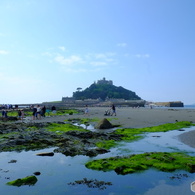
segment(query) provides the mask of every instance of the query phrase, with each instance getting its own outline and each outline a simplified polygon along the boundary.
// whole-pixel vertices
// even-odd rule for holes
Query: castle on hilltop
[[[102,80],[98,80],[97,83],[95,81],[94,84],[102,84],[113,85],[113,81],[111,80],[106,80],[104,76]]]

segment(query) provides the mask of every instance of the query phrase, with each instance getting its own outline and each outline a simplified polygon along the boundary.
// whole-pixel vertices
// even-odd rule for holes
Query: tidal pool
[[[120,155],[120,156],[147,152],[167,152],[182,151],[187,152],[191,155],[194,155],[195,149],[181,143],[176,136],[184,132],[175,130],[164,133],[147,133],[145,138],[138,141],[129,143],[123,142],[116,148],[111,149],[109,153],[100,155],[92,158],[85,156],[80,156],[70,157],[57,153],[53,157],[41,156],[36,156],[37,153],[44,152],[51,152],[56,148],[49,148],[42,150],[24,152],[0,152],[0,188],[2,194],[17,195],[41,195],[45,194],[50,195],[65,195],[92,195],[100,194],[107,195],[150,195],[191,195],[195,193],[191,191],[190,184],[195,181],[195,174],[182,171],[168,172],[161,172],[154,169],[150,169],[146,171],[127,175],[118,175],[113,171],[107,172],[90,170],[85,167],[85,163],[90,160]],[[33,175],[33,173],[38,171],[42,175],[36,176],[38,180],[34,186],[27,186],[15,187],[6,185],[7,182]],[[107,182],[111,182],[112,185],[104,185],[104,189],[94,186],[91,188],[84,184],[77,184],[73,185],[69,184],[79,180],[83,180],[83,178],[90,180],[94,180]],[[188,131],[194,130],[194,127],[183,130]],[[11,160],[16,160],[17,162],[10,164]]]

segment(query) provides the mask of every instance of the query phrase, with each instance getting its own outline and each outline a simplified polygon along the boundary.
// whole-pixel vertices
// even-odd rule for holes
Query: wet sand
[[[113,125],[119,125],[124,128],[140,128],[144,127],[155,126],[167,123],[174,123],[177,121],[190,121],[194,123],[195,123],[195,109],[177,109],[167,108],[159,109],[153,108],[155,109],[145,108],[136,108],[126,107],[116,108],[116,112],[117,116],[105,116],[105,111],[110,108],[100,107],[89,107],[89,115],[79,114],[70,115],[62,116],[54,116],[42,118],[41,120],[35,120],[31,122],[53,122],[62,121],[73,118],[97,118],[100,120],[104,118],[110,119],[112,120],[110,120]],[[190,131],[192,132],[187,132],[182,134],[179,136],[179,140],[188,145],[192,147],[195,147],[195,131]],[[84,110],[84,107],[79,109]],[[27,119],[30,120],[32,119]]]
[[[116,112],[117,116],[105,116],[105,111],[110,108],[100,107],[89,107],[89,115],[80,114],[76,114],[63,116],[54,116],[42,118],[41,120],[35,120],[32,122],[46,122],[63,121],[70,118],[97,118],[101,120],[101,119],[106,118],[110,118],[112,124],[116,124],[120,125],[125,128],[140,128],[144,127],[155,126],[167,123],[174,123],[177,121],[191,121],[195,124],[195,109],[173,109],[169,108],[165,109],[158,109],[140,108],[136,108],[126,107],[116,108]],[[84,108],[80,108],[80,110],[84,110]]]

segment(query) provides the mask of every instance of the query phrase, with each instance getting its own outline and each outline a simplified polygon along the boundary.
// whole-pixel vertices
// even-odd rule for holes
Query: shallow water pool
[[[136,153],[140,153],[156,151],[156,152],[161,151],[165,152],[182,151],[188,152],[192,155],[194,155],[194,149],[181,143],[176,136],[184,132],[178,131],[170,131],[165,133],[148,133],[144,139],[134,142],[129,143],[123,142],[116,148],[113,148],[109,153],[100,155],[96,157],[92,158],[84,156],[67,157],[67,156],[57,153],[52,157],[40,156],[36,156],[37,153],[44,152],[52,152],[55,148],[50,148],[42,150],[25,152],[25,151],[19,153],[15,152],[0,152],[0,188],[2,194],[17,195],[41,195],[45,194],[50,195],[60,195],[64,194],[77,195],[94,195],[98,194],[113,195],[162,195],[181,195],[190,195],[195,194],[190,190],[190,185],[195,179],[195,174],[188,173],[184,171],[178,171],[170,173],[162,172],[152,169],[143,172],[125,175],[118,175],[113,171],[107,172],[90,170],[85,167],[85,163],[92,159],[96,159],[119,155],[127,155]],[[41,172],[41,175],[37,176],[38,182],[33,186],[27,186],[15,187],[6,185],[7,182],[20,178],[32,175],[37,171]],[[70,183],[79,180],[83,180],[83,178],[87,178],[89,180],[95,180],[107,182],[111,182],[112,185],[104,185],[105,189],[98,188],[98,186],[94,186],[91,188],[84,184],[69,185]],[[17,160],[17,163],[8,163],[12,160]],[[194,130],[194,128],[183,129],[189,131]]]

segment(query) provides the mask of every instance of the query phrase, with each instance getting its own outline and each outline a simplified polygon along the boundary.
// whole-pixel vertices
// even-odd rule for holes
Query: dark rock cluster
[[[89,132],[73,131],[69,131],[61,135],[57,135],[55,132],[47,131],[47,127],[50,123],[0,123],[0,151],[11,151],[34,150],[46,148],[51,147],[58,147],[52,152],[57,153],[61,153],[68,156],[83,155],[90,156],[90,157],[109,152],[110,151],[103,148],[96,147],[95,143],[99,141],[106,140],[113,140],[117,141],[121,140],[121,136],[113,133],[99,132],[95,132],[87,131]]]
[[[111,182],[99,181],[96,179],[91,179],[83,178],[83,180],[76,180],[78,181],[68,183],[68,185],[73,185],[71,186],[80,185],[85,185],[89,188],[97,188],[101,190],[107,189],[106,188],[106,186],[109,186],[113,184]]]

